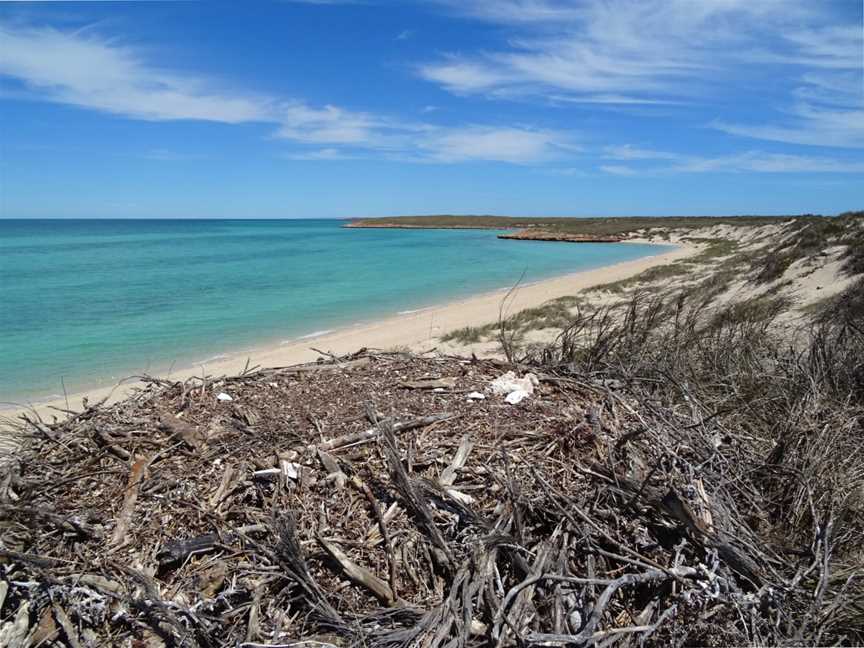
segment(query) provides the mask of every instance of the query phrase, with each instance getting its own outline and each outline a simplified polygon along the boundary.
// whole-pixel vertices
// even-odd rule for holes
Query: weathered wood
[[[218,510],[223,500],[224,500],[230,489],[235,473],[234,467],[230,464],[225,466],[220,483],[216,491],[214,492],[209,501],[211,508]]]
[[[384,603],[391,606],[395,601],[395,596],[389,585],[369,570],[352,562],[336,544],[317,535],[317,540],[330,557],[339,564],[341,568],[351,581],[366,588]]]
[[[165,429],[169,431],[180,439],[190,448],[197,451],[203,450],[206,446],[207,440],[206,433],[198,429],[193,425],[169,415],[163,413],[160,417],[160,425]]]
[[[438,480],[439,484],[444,487],[452,486],[457,476],[458,470],[463,468],[474,445],[466,434],[462,439],[453,460],[441,474]]]
[[[335,438],[315,446],[316,450],[330,451],[371,441],[381,436],[381,428],[377,426],[364,431]],[[453,413],[442,413],[422,417],[405,422],[392,424],[392,432],[399,433],[423,427],[455,418]]]
[[[409,389],[423,390],[444,389],[453,389],[456,385],[456,377],[443,377],[445,378],[431,379],[433,378],[411,381],[407,381],[400,383],[400,386]]]
[[[367,484],[355,475],[352,479],[352,485],[363,493],[372,509],[379,527],[380,532],[384,542],[384,548],[386,553],[388,565],[388,583],[394,599],[397,595],[396,576],[396,562],[397,558],[392,545],[384,514],[382,514],[378,501],[374,494]]]
[[[256,524],[240,527],[234,531],[222,533],[210,533],[183,540],[166,543],[156,556],[162,565],[181,563],[191,555],[208,552],[223,544],[229,544],[234,542],[243,535],[258,532],[264,532],[268,528],[264,525]]]
[[[325,363],[301,365],[277,368],[268,371],[283,374],[302,374],[328,372],[332,371],[353,370],[367,366],[371,363],[371,359],[367,357],[335,363]]]
[[[146,475],[150,460],[142,457],[135,460],[131,467],[128,480],[123,503],[117,518],[114,531],[109,544],[116,546],[122,544],[125,540],[138,497],[140,484]]]
[[[434,556],[439,565],[446,569],[451,569],[453,562],[453,555],[449,546],[445,541],[440,531],[436,526],[428,505],[421,495],[414,488],[403,465],[396,446],[395,432],[392,426],[383,421],[379,426],[382,430],[384,445],[392,478],[396,487],[399,491],[418,525],[432,543]]]
[[[56,620],[63,630],[66,637],[66,640],[70,648],[81,648],[81,641],[80,643],[77,630],[62,607],[56,604],[53,607]]]
[[[13,619],[0,626],[0,646],[7,648],[24,648],[28,645],[27,638],[29,631],[29,624],[30,602],[25,600],[21,602]]]

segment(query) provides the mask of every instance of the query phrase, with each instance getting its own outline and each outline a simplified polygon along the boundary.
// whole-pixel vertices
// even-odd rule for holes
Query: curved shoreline
[[[379,348],[407,347],[412,348],[430,348],[433,339],[454,329],[485,324],[498,318],[501,301],[510,289],[499,289],[404,313],[400,313],[369,322],[362,322],[314,337],[306,336],[240,352],[220,354],[209,362],[169,372],[172,379],[185,379],[205,372],[210,375],[230,375],[240,373],[246,365],[267,367],[292,365],[316,360],[319,356],[310,346],[339,355],[351,353],[362,347]],[[673,250],[607,266],[563,275],[520,286],[511,297],[508,310],[513,312],[538,306],[549,300],[571,295],[590,287],[631,277],[652,267],[682,259],[698,251],[698,247],[676,242]],[[76,410],[85,396],[91,403],[107,397],[112,403],[128,395],[141,382],[127,379],[114,385],[94,388],[68,395],[69,406]],[[0,404],[0,416],[9,418],[34,410],[44,417],[58,414],[55,408],[66,409],[66,398],[55,398],[18,405]],[[631,242],[646,243],[650,241],[640,240]]]

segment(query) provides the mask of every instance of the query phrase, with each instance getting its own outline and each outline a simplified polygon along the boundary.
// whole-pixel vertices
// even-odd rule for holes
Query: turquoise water
[[[576,245],[498,240],[493,231],[345,229],[333,220],[233,221],[169,220],[0,220],[0,402],[62,394],[61,380],[70,393],[145,371],[158,372],[199,362],[222,353],[282,341],[384,315],[444,302],[450,299],[512,285],[524,273],[527,282],[658,253],[662,248],[645,245],[589,244]]]

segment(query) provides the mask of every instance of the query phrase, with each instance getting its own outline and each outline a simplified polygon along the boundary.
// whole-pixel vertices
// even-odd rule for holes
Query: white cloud
[[[862,65],[862,25],[831,25],[813,28],[786,30],[782,37],[794,46],[792,55],[788,56],[787,62],[818,68],[860,70]]]
[[[618,175],[650,175],[684,173],[707,173],[711,172],[734,173],[742,172],[773,173],[864,173],[864,162],[845,160],[826,157],[770,153],[754,150],[736,154],[710,157],[689,155],[646,149],[639,149],[625,145],[604,148],[605,157],[617,160],[647,163],[638,167],[622,165],[600,165],[600,169],[605,172]]]
[[[231,124],[258,122],[274,126],[273,137],[313,148],[292,153],[295,159],[343,159],[363,151],[394,159],[448,163],[481,160],[515,163],[538,162],[549,159],[568,146],[569,135],[521,127],[475,125],[443,127],[421,122],[411,122],[330,105],[315,107],[299,99],[274,98],[238,90],[217,89],[215,82],[188,74],[180,75],[147,62],[138,49],[82,32],[65,32],[50,28],[0,26],[0,75],[19,80],[25,96],[143,120],[199,120]],[[169,157],[164,151],[150,155]]]
[[[552,103],[593,104],[628,105],[664,105],[683,104],[687,102],[681,100],[644,98],[627,96],[620,94],[596,94],[564,95],[552,94],[547,97]]]
[[[640,175],[638,171],[630,167],[623,165],[601,165],[599,169],[607,173],[615,175],[628,176]]]
[[[604,157],[620,160],[640,160],[663,159],[680,159],[678,154],[635,147],[629,145],[609,146],[605,147],[604,152]]]
[[[454,56],[450,56],[446,62],[437,64],[423,65],[418,68],[421,75],[428,80],[437,82],[451,92],[459,94],[490,90],[507,84],[508,78],[505,71],[497,72],[494,67],[481,62],[475,62],[460,60]]]
[[[53,101],[146,120],[167,120],[190,119],[230,123],[269,120],[271,107],[266,99],[220,92],[201,79],[179,75],[147,65],[132,48],[76,33],[68,33],[49,28],[23,28],[13,29],[0,25],[0,74],[20,79],[28,91]]]
[[[732,135],[794,144],[846,148],[864,148],[864,36],[860,25],[827,27],[821,29],[791,30],[783,36],[797,45],[794,56],[787,56],[785,62],[806,66],[805,71],[794,80],[791,103],[783,107],[779,118],[769,123],[745,123],[716,119],[709,126]]]
[[[573,3],[542,0],[482,0],[466,2],[462,0],[439,0],[438,4],[449,7],[455,11],[481,19],[501,23],[522,24],[529,23],[556,22],[564,20],[572,20],[579,16],[579,9]]]
[[[860,101],[862,34],[860,24],[845,24],[828,3],[799,0],[437,0],[457,14],[501,25],[513,32],[506,44],[497,50],[454,53],[416,67],[420,76],[456,94],[481,94],[494,98],[535,96],[545,100],[616,104],[704,101],[740,79],[756,79],[761,73],[776,83],[777,65],[793,76],[806,70],[858,72]]]
[[[565,151],[571,151],[576,149],[565,133],[519,128],[501,128],[477,126],[462,128],[434,130],[418,143],[427,157],[433,161],[446,162],[454,162],[476,160],[494,160],[515,163],[529,163],[546,161],[557,158]]]
[[[280,157],[291,160],[317,160],[326,161],[356,159],[356,156],[350,155],[339,149],[330,147],[332,148],[325,148],[308,151],[284,154]]]
[[[552,91],[583,95],[604,94],[609,98],[619,97],[626,102],[640,98],[667,99],[691,93],[693,88],[681,86],[684,80],[701,82],[711,69],[713,77],[721,70],[720,60],[728,58],[729,44],[746,42],[746,33],[736,27],[758,20],[774,24],[782,17],[785,22],[796,14],[793,1],[763,0],[755,2],[740,0],[582,0],[578,2],[553,2],[538,0],[476,0],[459,4],[459,11],[484,20],[523,27],[526,33],[510,40],[510,48],[501,51],[451,57],[420,67],[420,74],[455,92],[505,91],[515,93],[548,95]],[[456,2],[446,2],[456,10]]]
[[[730,123],[719,120],[712,122],[711,126],[729,134],[750,138],[795,144],[844,148],[864,148],[864,109],[843,111],[830,110],[821,110],[807,107],[800,111],[800,119],[782,124],[752,124]]]
[[[394,40],[399,40],[401,41],[410,39],[413,35],[415,30],[405,29],[398,33]]]
[[[383,125],[374,117],[367,114],[350,112],[335,106],[328,105],[319,109],[311,107],[301,102],[293,102],[281,107],[278,112],[279,121],[281,125],[275,133],[276,137],[307,143],[319,144],[325,143],[368,145],[378,138],[378,129]]]

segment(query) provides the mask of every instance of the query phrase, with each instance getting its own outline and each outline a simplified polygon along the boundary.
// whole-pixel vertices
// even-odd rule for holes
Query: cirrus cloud
[[[141,120],[156,121],[194,120],[230,124],[261,123],[273,126],[272,138],[320,148],[294,152],[295,159],[343,159],[361,152],[405,160],[448,163],[483,160],[510,163],[544,162],[568,145],[569,134],[508,125],[441,126],[422,122],[408,121],[332,105],[314,106],[301,99],[274,97],[229,87],[210,78],[178,73],[150,63],[139,49],[106,38],[47,27],[12,26],[0,24],[0,75],[15,82],[6,89],[6,95],[49,101]]]
[[[707,125],[731,135],[797,144],[842,147],[864,147],[864,68],[861,6],[789,0],[438,0],[438,4],[461,16],[490,23],[506,30],[507,39],[500,47],[474,51],[451,52],[416,66],[417,75],[455,94],[550,102],[619,105],[710,104],[746,87],[748,101],[762,109],[763,122],[749,123],[717,118]],[[779,82],[791,98],[783,106],[774,94],[760,93],[760,87],[776,88]]]

